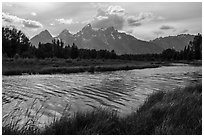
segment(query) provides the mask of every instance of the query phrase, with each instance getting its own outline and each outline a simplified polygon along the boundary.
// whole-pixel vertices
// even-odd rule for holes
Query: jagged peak
[[[39,35],[48,35],[52,36],[48,30],[47,29],[39,33]]]
[[[109,26],[111,27],[106,28],[106,31],[113,31],[111,32],[117,31],[113,26]]]
[[[29,39],[32,40],[37,38],[38,40],[39,38],[42,39],[52,39],[53,37],[47,29],[44,30],[40,32],[40,33],[36,35]]]
[[[72,35],[69,31],[68,29],[66,29],[62,30],[62,31],[59,35],[63,34],[67,34]]]
[[[178,34],[180,35],[176,35],[181,37],[186,36],[192,36],[189,34]]]
[[[61,33],[66,33],[64,32],[68,33],[67,32],[69,33],[69,30],[68,29],[64,29],[64,31],[63,29]]]
[[[90,23],[88,24],[81,29],[83,30],[92,29],[92,27]]]
[[[92,27],[90,23],[85,26],[86,27]]]
[[[45,30],[40,33],[49,33],[49,32],[46,28]]]

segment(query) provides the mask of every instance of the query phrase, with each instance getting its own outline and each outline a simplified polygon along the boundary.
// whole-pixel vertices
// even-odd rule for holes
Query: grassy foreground
[[[134,69],[153,68],[158,67],[161,65],[152,62],[136,61],[119,60],[115,59],[67,59],[49,58],[41,60],[42,59],[34,59],[36,58],[29,59],[17,58],[19,59],[9,58],[3,58],[2,63],[2,74],[5,75],[12,75],[33,74],[65,74],[83,72],[92,72],[90,73],[99,72],[109,71],[122,70],[129,70]]]
[[[59,119],[54,121],[43,129],[39,129],[35,126],[32,126],[24,128],[19,128],[12,124],[5,125],[2,129],[2,133],[5,134],[50,134],[54,135],[71,134],[95,134],[104,134],[106,135],[117,134],[129,135],[134,134],[138,135],[143,134],[147,135],[162,134],[168,135],[179,134],[189,134],[187,135],[196,134],[202,134],[202,85],[201,84],[193,86],[190,86],[183,89],[177,89],[173,91],[167,91],[169,92],[162,91],[156,92],[149,96],[143,105],[136,111],[125,117],[119,117],[116,112],[105,109],[98,108],[90,112],[82,113],[76,113],[73,117],[69,117],[65,115]]]

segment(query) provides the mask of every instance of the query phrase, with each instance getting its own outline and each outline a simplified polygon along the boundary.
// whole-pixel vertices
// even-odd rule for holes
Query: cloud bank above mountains
[[[26,19],[21,18],[13,15],[11,15],[7,13],[2,13],[2,19],[4,23],[13,24],[19,26],[30,28],[42,28],[43,26],[40,22],[32,20]]]
[[[120,31],[128,33],[138,38],[145,40],[150,40],[161,36],[176,35],[182,33],[190,33],[192,34],[201,33],[202,29],[202,3],[148,3],[150,2],[142,3],[131,2],[109,3],[91,3],[85,2],[79,3],[69,2],[65,3],[61,2],[57,3],[27,3],[23,2],[13,3],[9,2],[9,3],[4,2],[2,5],[2,17],[3,25],[12,25],[23,31],[28,37],[32,37],[41,31],[47,29],[54,35],[59,34],[62,30],[66,28],[71,32],[75,33],[82,29],[86,24],[91,23],[93,28],[106,28],[112,26],[116,29]]]
[[[110,27],[112,26],[118,30],[124,30],[122,29],[126,26],[131,26],[136,27],[141,25],[144,23],[151,21],[154,17],[153,13],[149,12],[140,12],[138,16],[128,15],[128,13],[120,6],[109,6],[106,10],[99,8],[97,11],[97,15],[95,16],[91,22],[93,26],[93,27],[98,28],[105,28]]]

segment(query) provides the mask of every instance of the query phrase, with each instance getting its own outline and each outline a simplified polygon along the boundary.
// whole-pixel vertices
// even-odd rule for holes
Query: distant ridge
[[[69,30],[65,29],[57,36],[56,37],[52,37],[48,30],[43,31],[37,35],[30,39],[31,43],[37,47],[39,42],[44,43],[51,43],[54,38],[61,39],[65,44],[66,45],[71,45],[74,43],[80,48],[101,50],[99,49],[114,50],[118,54],[138,54],[155,53],[159,53],[168,48],[174,48],[177,50],[181,50],[193,39],[194,35],[184,34],[179,35],[177,36],[173,36],[161,38],[158,38],[149,42],[147,41],[140,40],[131,35],[129,35],[125,33],[118,32],[114,27],[110,27],[102,29],[93,29],[90,23],[86,25],[80,31],[75,34],[70,34]]]
[[[163,37],[157,38],[154,40],[150,41],[150,42],[155,44],[162,48],[163,49],[173,48],[178,51],[183,50],[185,46],[186,46],[190,43],[189,42],[193,40],[194,36],[195,35],[185,34],[179,34],[181,35],[173,36]]]

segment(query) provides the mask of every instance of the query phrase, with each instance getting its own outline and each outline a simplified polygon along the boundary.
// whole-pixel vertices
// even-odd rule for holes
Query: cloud
[[[60,19],[56,19],[56,21],[57,21],[61,24],[66,24],[71,25],[69,24],[80,23],[78,21],[74,22],[73,19],[66,19],[62,18]]]
[[[150,21],[154,19],[154,17],[153,13],[149,12],[141,12],[137,17],[135,16],[129,16],[127,19],[128,25],[131,26],[138,26],[142,25],[142,24]]]
[[[119,6],[109,6],[106,10],[99,8],[97,11],[97,13],[96,18],[95,16],[91,22],[92,26],[95,28],[105,28],[113,26],[116,29],[121,30],[123,28],[125,21],[125,10]]]
[[[20,18],[16,16],[8,14],[9,13],[2,13],[2,20],[7,23],[14,25],[25,27],[30,28],[42,28],[43,26],[40,22],[26,19]]]
[[[17,22],[21,22],[22,19],[17,17],[18,16],[13,16],[3,12],[2,15],[2,20],[9,23]]]
[[[122,7],[118,6],[109,6],[107,10],[108,13],[111,14],[118,14],[116,15],[120,14],[124,14],[125,12],[125,11]]]
[[[152,20],[153,18],[154,20],[154,16],[153,13],[149,12],[141,12],[137,18],[137,21],[146,21],[147,22]]]
[[[33,16],[34,16],[38,15],[34,12],[31,12],[32,17]]]
[[[104,20],[109,18],[106,16],[97,16],[99,17],[95,17],[99,20]]]
[[[160,28],[161,30],[165,30],[176,29],[172,26],[166,25],[162,25]]]
[[[156,17],[150,12],[142,12],[137,16],[127,15],[129,14],[125,12],[125,8],[124,10],[121,6],[110,6],[105,9],[99,8],[96,15],[90,23],[91,23],[94,28],[105,28],[113,26],[114,28],[118,30],[122,30],[126,24],[126,26],[134,27],[141,26],[141,25],[150,21],[154,19]]]
[[[88,24],[94,20],[92,19],[88,19],[90,20],[85,20],[80,23],[84,24]]]
[[[164,20],[166,19],[162,16],[158,16],[157,19],[160,20]]]
[[[97,3],[93,2],[95,3],[90,3],[91,6],[98,9],[100,8],[104,9],[102,8],[106,8],[110,6],[109,4],[101,3]]]
[[[165,33],[162,31],[153,31],[153,33],[157,35],[157,36]]]
[[[142,25],[141,22],[138,21],[135,16],[131,16],[127,18],[128,25],[133,26],[138,26]]]
[[[54,26],[55,24],[54,23],[50,23],[50,26]]]
[[[32,28],[41,28],[42,26],[42,24],[38,23],[40,22],[29,20],[23,20],[23,24],[25,27]]]
[[[188,29],[183,29],[185,30],[181,31],[181,33],[185,33],[189,31]]]

